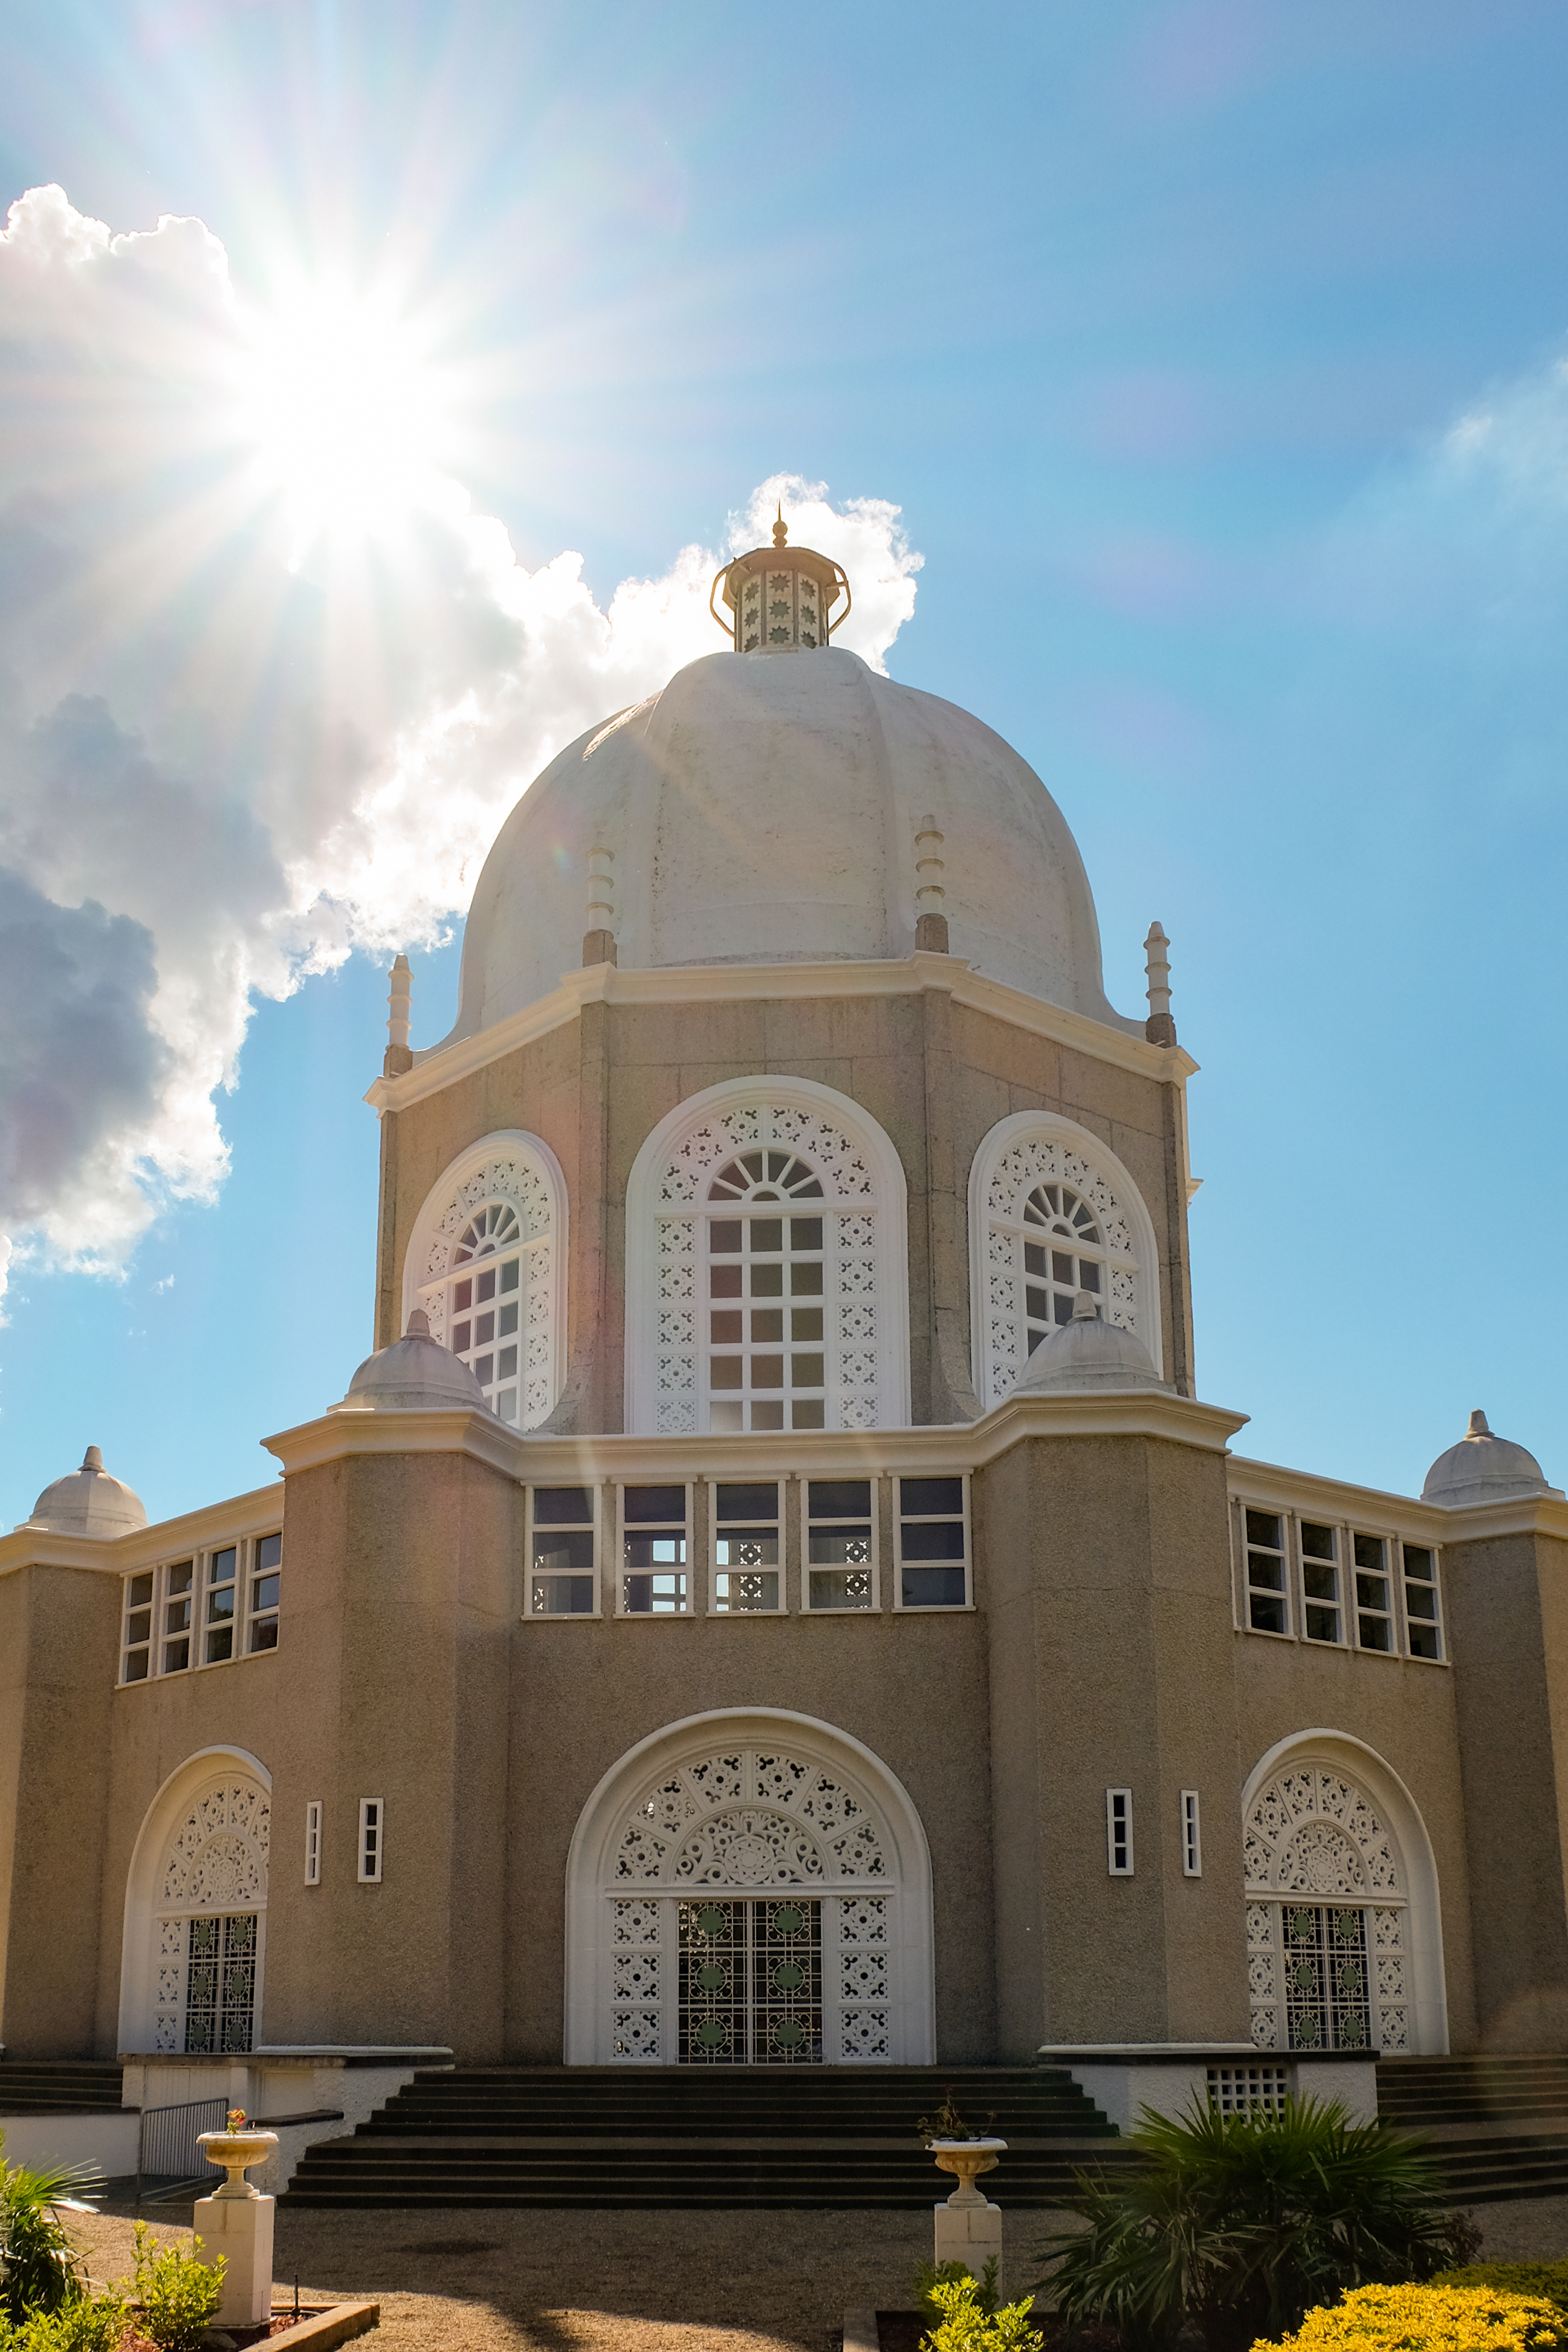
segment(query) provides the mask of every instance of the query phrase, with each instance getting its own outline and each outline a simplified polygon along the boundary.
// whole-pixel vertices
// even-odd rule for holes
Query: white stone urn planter
[[[269,2130],[248,2127],[200,2134],[197,2142],[210,2164],[226,2168],[227,2181],[213,2192],[217,2199],[258,2200],[262,2194],[244,2179],[247,2168],[265,2161],[279,2147],[278,2134]]]
[[[1003,2137],[986,2137],[962,2140],[933,2138],[926,2143],[938,2168],[958,2177],[958,2185],[945,2201],[951,2207],[984,2207],[988,2201],[974,2185],[978,2175],[994,2168],[1008,2145]]]

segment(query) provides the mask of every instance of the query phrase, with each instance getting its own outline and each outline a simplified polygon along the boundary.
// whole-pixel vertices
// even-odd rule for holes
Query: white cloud
[[[886,501],[827,502],[824,486],[781,476],[757,487],[718,551],[687,546],[659,579],[625,581],[601,610],[571,551],[528,573],[497,520],[475,512],[461,486],[429,474],[374,538],[300,540],[300,517],[254,438],[256,324],[230,281],[223,247],[199,221],[165,219],[149,234],[115,236],[46,187],[14,205],[0,243],[0,954],[19,961],[9,1000],[32,1005],[0,1068],[0,1288],[11,1247],[101,1270],[121,1265],[164,1198],[210,1196],[226,1165],[214,1092],[233,1081],[253,995],[279,995],[351,951],[431,940],[468,901],[484,853],[514,800],[560,746],[721,643],[706,609],[712,572],[727,555],[764,540],[782,496],[795,538],[839,559],[852,577],[856,607],[838,638],[878,667],[914,606],[916,556]],[[68,1045],[89,1013],[103,1034],[86,1062]]]

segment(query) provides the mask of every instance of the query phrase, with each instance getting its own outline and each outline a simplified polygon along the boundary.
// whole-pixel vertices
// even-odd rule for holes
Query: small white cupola
[[[715,622],[730,635],[737,653],[765,654],[821,650],[849,614],[852,601],[847,576],[837,562],[808,548],[790,548],[781,503],[773,533],[773,546],[749,551],[721,569],[710,586],[710,609]],[[722,583],[722,601],[733,618],[727,621],[713,604]],[[843,596],[845,609],[830,622],[830,609]]]
[[[127,1486],[104,1470],[100,1447],[89,1446],[79,1469],[54,1482],[39,1496],[26,1526],[56,1533],[100,1538],[110,1538],[146,1527],[148,1515],[139,1496]]]
[[[1088,1290],[1079,1290],[1074,1301],[1071,1318],[1037,1346],[1012,1392],[1016,1395],[1048,1393],[1157,1390],[1169,1392],[1170,1384],[1162,1379],[1142,1342],[1134,1333],[1102,1320],[1097,1298]]]
[[[1449,1508],[1541,1496],[1561,1496],[1562,1490],[1550,1486],[1535,1457],[1524,1447],[1492,1433],[1484,1411],[1472,1411],[1465,1437],[1439,1455],[1429,1469],[1422,1489],[1422,1499]]]
[[[416,1307],[410,1313],[403,1338],[367,1358],[354,1372],[346,1395],[335,1411],[471,1410],[489,1413],[490,1410],[479,1383],[469,1368],[430,1335],[427,1315]]]

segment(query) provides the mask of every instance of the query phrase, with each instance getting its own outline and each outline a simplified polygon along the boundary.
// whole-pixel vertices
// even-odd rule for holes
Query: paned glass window
[[[161,1670],[165,1673],[184,1670],[191,1664],[191,1646],[195,1569],[194,1561],[188,1560],[172,1565],[163,1571],[165,1596],[163,1605],[163,1652]]]
[[[1181,1820],[1184,1875],[1195,1878],[1202,1876],[1202,1860],[1199,1794],[1194,1789],[1181,1791]]]
[[[150,1672],[154,1603],[155,1572],[149,1570],[125,1579],[125,1605],[122,1643],[123,1653],[121,1680],[128,1683],[147,1679]]]
[[[227,1546],[211,1554],[207,1566],[205,1615],[205,1662],[210,1664],[226,1661],[233,1657],[237,1585],[237,1575],[238,1546]]]
[[[809,1162],[788,1151],[758,1150],[730,1160],[708,1185],[708,1427],[728,1432],[820,1429],[825,1427],[826,1390],[824,1318],[825,1234],[822,1181]],[[816,1204],[807,1213],[797,1213],[801,1203]]]
[[[1252,1630],[1281,1634],[1289,1632],[1286,1563],[1283,1524],[1280,1516],[1247,1507],[1244,1510],[1247,1596],[1247,1622]]]
[[[962,1608],[969,1602],[966,1481],[960,1477],[902,1477],[898,1481],[899,1605],[902,1609]]]
[[[1034,1188],[1023,1204],[1026,1317],[1028,1350],[1031,1354],[1045,1338],[1071,1319],[1074,1300],[1080,1289],[1102,1299],[1105,1292],[1105,1248],[1097,1217],[1087,1201],[1068,1182],[1051,1181]]]
[[[524,1239],[516,1213],[509,1202],[491,1202],[463,1231],[453,1252],[454,1276],[449,1286],[448,1330],[450,1349],[468,1365],[494,1412],[514,1425],[519,1418],[520,1322]]]
[[[1302,1520],[1300,1526],[1304,1632],[1309,1640],[1338,1643],[1342,1639],[1342,1615],[1337,1529],[1331,1526]]]
[[[306,1811],[305,1854],[305,1883],[308,1887],[321,1884],[321,1837],[323,1807],[321,1800],[308,1801]]]
[[[1407,1646],[1411,1656],[1434,1661],[1441,1660],[1443,1651],[1436,1552],[1430,1548],[1407,1544],[1402,1545]]]
[[[596,1610],[596,1490],[591,1486],[535,1487],[531,1490],[530,1614],[537,1616],[592,1615]]]
[[[626,1486],[621,1491],[622,1526],[622,1569],[620,1607],[623,1613],[668,1616],[689,1612],[689,1488],[683,1485]]]
[[[187,1929],[184,2047],[187,2053],[249,2052],[253,2039],[258,1928],[257,1914],[191,1916]]]
[[[1109,1875],[1134,1875],[1131,1790],[1125,1788],[1110,1788],[1106,1790],[1106,1820]]]
[[[1352,1538],[1356,1594],[1357,1639],[1361,1649],[1390,1654],[1394,1647],[1391,1579],[1388,1572],[1386,1539],[1357,1532]]]
[[[871,1610],[877,1606],[874,1494],[871,1480],[812,1480],[805,1481],[806,1503],[805,1577],[807,1607],[812,1610]]]
[[[274,1533],[258,1538],[254,1552],[249,1617],[248,1649],[252,1654],[278,1647],[281,1546],[281,1535]]]
[[[777,1613],[783,1606],[781,1548],[782,1489],[778,1481],[745,1483],[719,1481],[713,1487],[714,1558],[713,1604],[714,1613]]]
[[[378,1798],[363,1798],[360,1801],[358,1877],[361,1884],[380,1884],[383,1876],[384,1833],[384,1801]]]

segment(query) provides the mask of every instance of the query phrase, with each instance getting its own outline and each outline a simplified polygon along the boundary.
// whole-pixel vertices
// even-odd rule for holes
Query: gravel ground
[[[303,2295],[375,2296],[383,2309],[377,2345],[391,2352],[825,2352],[847,2307],[900,2308],[910,2303],[910,2279],[931,2243],[929,2214],[903,2211],[750,2210],[696,2212],[448,2210],[358,2213],[282,2210],[277,2216],[274,2270],[279,2294],[290,2291],[297,2273]],[[1484,2233],[1483,2259],[1560,2259],[1568,2250],[1568,2198],[1478,2207],[1472,2216]],[[130,2272],[132,2220],[120,2213],[69,2217],[96,2280]],[[1032,2274],[1031,2249],[1058,2217],[1034,2211],[1009,2219],[1008,2252],[1013,2293]],[[189,2227],[154,2223],[159,2239],[183,2238]]]
[[[383,2306],[377,2345],[400,2352],[826,2352],[847,2308],[904,2305],[916,2263],[931,2250],[930,2215],[905,2211],[727,2210],[711,2212],[587,2210],[290,2211],[277,2213],[274,2269],[279,2294],[290,2293],[297,2272],[302,2294],[373,2295]],[[127,2216],[70,2216],[95,2279],[128,2273],[134,2242]],[[1044,2217],[1031,2214],[1017,2222],[1019,2258],[1032,2246]],[[166,2221],[154,2226],[160,2239],[187,2234]]]

